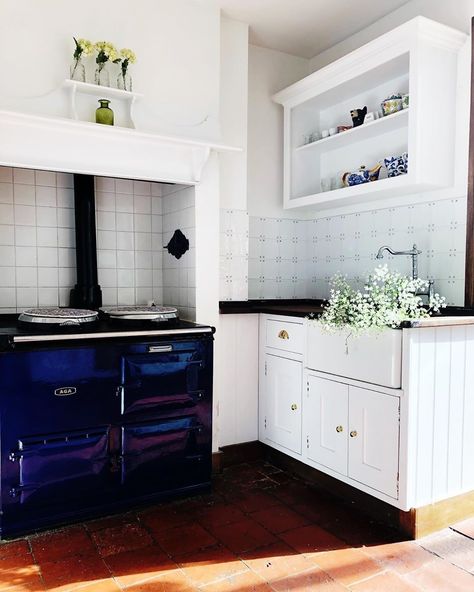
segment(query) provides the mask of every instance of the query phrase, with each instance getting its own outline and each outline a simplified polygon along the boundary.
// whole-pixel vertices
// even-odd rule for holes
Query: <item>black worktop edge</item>
[[[314,299],[270,299],[266,300],[229,301],[219,301],[219,310],[220,314],[256,314],[260,313],[279,314],[290,316],[306,317],[314,308],[320,307],[324,304],[324,300]],[[308,311],[300,311],[294,310],[294,306],[304,306],[308,306]]]

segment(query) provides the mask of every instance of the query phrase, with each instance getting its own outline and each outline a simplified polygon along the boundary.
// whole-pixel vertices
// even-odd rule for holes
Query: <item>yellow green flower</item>
[[[124,48],[120,50],[120,54],[123,60],[127,60],[128,62],[132,64],[136,62],[136,55],[132,50],[127,48]]]

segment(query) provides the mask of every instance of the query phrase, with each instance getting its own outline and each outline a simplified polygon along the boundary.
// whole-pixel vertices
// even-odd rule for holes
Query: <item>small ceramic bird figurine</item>
[[[353,122],[353,127],[361,126],[364,122],[365,117],[367,113],[367,106],[363,106],[365,107],[362,109],[357,109],[351,110],[350,114]]]

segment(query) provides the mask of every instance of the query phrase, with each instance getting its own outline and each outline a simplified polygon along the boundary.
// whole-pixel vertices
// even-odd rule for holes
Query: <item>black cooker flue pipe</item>
[[[76,254],[77,283],[70,293],[70,306],[77,308],[98,309],[102,304],[102,293],[98,281],[96,238],[95,205],[94,175],[74,174],[74,197],[75,219]]]

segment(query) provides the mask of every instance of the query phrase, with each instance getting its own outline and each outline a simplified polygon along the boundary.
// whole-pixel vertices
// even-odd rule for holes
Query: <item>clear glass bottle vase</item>
[[[81,57],[73,60],[70,67],[70,79],[76,81],[85,82],[85,67],[82,61]]]
[[[96,85],[110,87],[110,77],[109,72],[107,66],[107,62],[100,62],[97,66],[95,73],[95,78],[94,80]]]
[[[123,72],[122,70],[118,75],[117,80],[117,87],[118,89],[127,91],[131,92],[132,90],[132,78],[128,72],[128,71]]]

